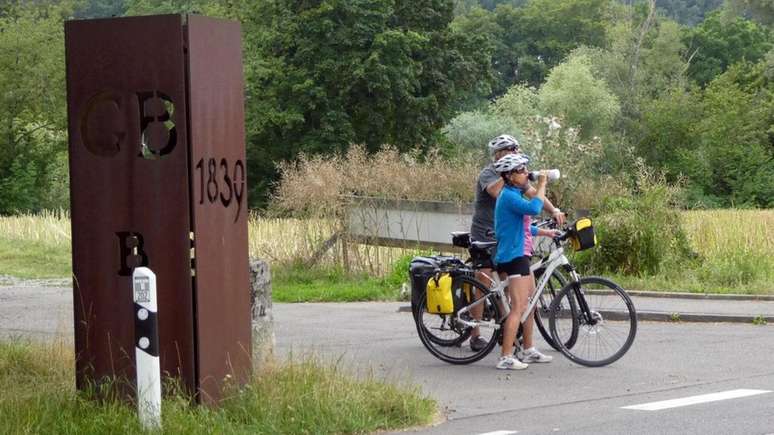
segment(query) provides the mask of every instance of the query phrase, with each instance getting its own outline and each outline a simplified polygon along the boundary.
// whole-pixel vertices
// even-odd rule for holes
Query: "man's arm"
[[[492,198],[497,199],[504,186],[504,179],[500,178],[486,186],[486,191]]]

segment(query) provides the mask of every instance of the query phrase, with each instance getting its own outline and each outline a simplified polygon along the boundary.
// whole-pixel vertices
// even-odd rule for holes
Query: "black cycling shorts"
[[[526,276],[530,276],[530,261],[528,256],[520,256],[522,257],[517,257],[510,261],[505,263],[497,264],[496,268],[498,272],[505,273],[509,278],[513,277]]]

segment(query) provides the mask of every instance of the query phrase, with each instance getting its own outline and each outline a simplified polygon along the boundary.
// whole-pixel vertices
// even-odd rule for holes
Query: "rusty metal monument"
[[[135,345],[132,269],[142,266],[152,269],[158,280],[158,350],[162,376],[178,378],[202,403],[217,403],[225,379],[230,377],[241,383],[247,380],[251,371],[251,322],[248,265],[246,168],[245,160],[244,103],[240,31],[239,23],[191,15],[167,15],[72,21],[65,24],[74,289],[76,368],[77,388],[111,377],[134,379]]]

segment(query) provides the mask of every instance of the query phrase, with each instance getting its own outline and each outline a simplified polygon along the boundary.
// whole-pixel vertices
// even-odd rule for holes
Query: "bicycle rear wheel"
[[[499,310],[486,295],[490,293],[485,285],[470,277],[461,276],[454,279],[452,291],[457,292],[462,292],[469,297],[459,298],[462,306],[455,306],[455,314],[435,314],[427,312],[426,297],[419,302],[416,325],[419,337],[422,343],[430,353],[443,361],[454,364],[468,364],[479,360],[488,355],[497,343],[500,332],[498,321],[499,317]],[[459,321],[456,312],[470,305],[480,300],[483,313],[480,320],[479,335],[485,344],[477,350],[473,350],[470,345],[470,339],[474,328]],[[469,311],[463,311],[459,318],[466,321],[474,321],[474,314]]]
[[[629,350],[636,336],[637,324],[636,310],[630,298],[622,288],[608,279],[593,276],[581,278],[578,282],[571,282],[564,287],[552,304],[549,319],[550,331],[555,342],[560,344],[559,350],[572,361],[585,366],[596,367],[611,364],[620,358]],[[577,340],[572,348],[566,347],[558,337],[568,336],[567,328],[578,327]],[[576,301],[578,309],[576,313],[561,308],[572,298]]]
[[[558,351],[559,347],[554,340],[549,329],[548,321],[550,314],[550,308],[553,302],[566,284],[567,280],[559,271],[555,269],[549,278],[542,293],[539,298],[535,308],[535,314],[534,318],[537,328],[544,339],[551,347]],[[573,348],[578,334],[577,322],[572,327],[563,329],[560,338],[567,348]],[[563,305],[556,307],[561,310],[570,310],[575,314],[577,311],[577,305],[573,297],[564,298]],[[541,268],[534,272],[536,284],[540,279],[545,270]]]

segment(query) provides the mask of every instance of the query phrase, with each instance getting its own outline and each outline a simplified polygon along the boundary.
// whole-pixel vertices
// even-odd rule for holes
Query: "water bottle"
[[[560,171],[557,169],[550,169],[548,170],[547,171],[547,177],[549,181],[553,181],[559,179],[560,177]],[[540,171],[531,171],[528,176],[529,180],[533,181],[537,180],[540,174]]]

